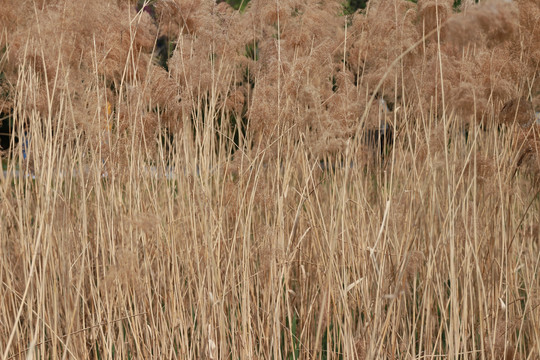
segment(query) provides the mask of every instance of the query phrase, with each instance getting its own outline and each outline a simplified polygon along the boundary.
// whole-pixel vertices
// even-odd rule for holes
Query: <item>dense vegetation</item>
[[[540,4],[536,1],[370,0],[365,7],[362,1],[316,0],[251,0],[244,5],[208,0],[164,0],[145,2],[122,0],[2,0],[0,31],[0,120],[16,141],[6,142],[0,179],[0,358],[31,358],[312,359],[417,358],[534,359],[540,357],[540,227],[540,127],[535,121],[535,110],[540,112]],[[388,126],[392,138],[376,144],[365,135]]]

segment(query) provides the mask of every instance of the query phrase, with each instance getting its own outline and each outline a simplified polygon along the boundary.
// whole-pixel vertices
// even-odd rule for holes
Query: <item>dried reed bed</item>
[[[540,8],[534,1],[467,3],[456,13],[448,1],[371,1],[366,11],[343,17],[338,1],[252,1],[243,14],[211,1],[168,0],[137,11],[134,2],[76,1],[6,2],[1,31],[2,110],[11,113],[18,132],[31,140],[25,161],[21,144],[12,148],[7,174],[19,169],[21,177],[0,177],[0,287],[0,347],[2,359],[21,358],[245,358],[490,358],[540,358],[539,208],[539,128],[533,122],[539,94]],[[395,127],[392,150],[385,150],[384,159],[362,141],[362,130],[386,122]],[[165,35],[177,45],[165,69],[154,62],[155,40]],[[335,162],[332,169],[320,170],[321,158]]]

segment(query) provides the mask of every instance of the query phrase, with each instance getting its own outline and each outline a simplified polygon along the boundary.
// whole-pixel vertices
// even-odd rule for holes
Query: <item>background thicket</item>
[[[43,358],[394,358],[536,358],[540,356],[539,201],[539,128],[534,119],[540,104],[540,6],[537,1],[370,0],[365,7],[356,1],[252,0],[244,4],[198,0],[127,1],[3,0],[0,16],[0,117],[15,141],[6,141],[0,183],[0,346],[2,359],[24,356]],[[382,148],[364,135],[382,127],[394,130]]]

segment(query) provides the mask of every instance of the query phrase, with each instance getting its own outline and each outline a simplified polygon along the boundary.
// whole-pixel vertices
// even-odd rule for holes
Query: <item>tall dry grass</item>
[[[244,13],[207,0],[163,0],[137,11],[134,1],[4,1],[0,27],[2,112],[11,114],[19,140],[5,155],[8,169],[0,175],[0,353],[3,359],[23,358],[322,359],[436,358],[533,359],[540,357],[539,202],[539,129],[533,118],[539,104],[540,7],[535,0],[465,2],[458,13],[447,0],[417,2],[371,0],[366,10],[345,17],[339,1],[251,1]],[[383,123],[393,125],[393,147],[380,154],[363,141],[362,132]],[[155,41],[166,37],[176,45],[165,69],[157,64]],[[335,164],[321,169],[320,159]]]

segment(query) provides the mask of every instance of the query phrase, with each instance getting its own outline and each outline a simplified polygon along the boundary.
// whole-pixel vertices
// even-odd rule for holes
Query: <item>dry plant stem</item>
[[[100,323],[102,324],[98,324],[82,329],[76,331],[65,335],[59,336],[58,338],[60,341],[65,338],[69,338],[70,336],[75,335],[79,333],[87,331],[93,328],[103,326],[108,324],[106,323]],[[143,315],[145,315],[145,313],[139,313],[141,314],[137,314],[113,320],[113,323],[116,322]],[[29,347],[23,351],[8,358],[7,359],[11,359],[16,358],[28,352],[28,351],[33,349],[33,347]],[[35,347],[39,346],[48,342],[50,342],[53,340],[48,340],[46,341],[41,343],[37,343],[33,346]],[[64,343],[63,345],[67,348],[68,348]],[[73,354],[70,355],[74,356]]]
[[[358,136],[361,130],[365,123],[365,121],[375,98],[382,86],[387,77],[395,66],[399,64],[404,57],[420,45],[424,43],[426,39],[430,38],[432,36],[437,33],[439,29],[436,28],[425,35],[419,40],[403,52],[390,64],[386,70],[378,83],[372,92],[372,95],[370,96],[363,113],[362,117],[360,118],[359,125],[356,135]]]
[[[39,237],[37,237],[34,246],[35,251],[32,260],[29,277],[26,284],[19,308],[17,312],[15,324],[20,319],[30,287],[30,283],[32,280],[34,274],[39,247]],[[5,350],[2,357],[3,359],[7,359],[9,350],[17,329],[16,327],[13,327],[9,336]]]

